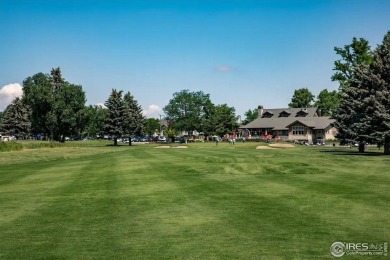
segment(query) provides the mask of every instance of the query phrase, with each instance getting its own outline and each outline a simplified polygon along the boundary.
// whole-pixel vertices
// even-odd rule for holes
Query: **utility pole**
[[[159,113],[160,121],[159,120],[160,128],[160,132],[159,134],[160,136],[162,132],[161,131],[162,131],[161,120],[162,115],[160,114]]]

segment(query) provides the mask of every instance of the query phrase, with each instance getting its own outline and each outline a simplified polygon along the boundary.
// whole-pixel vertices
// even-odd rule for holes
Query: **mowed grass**
[[[366,155],[360,155],[348,148],[318,147],[302,147],[266,150],[255,150],[257,143],[238,143],[234,146],[224,143],[188,144],[188,149],[155,149],[153,144],[115,147],[103,145],[79,148],[75,147],[48,148],[0,153],[0,259],[227,259],[292,258],[300,259],[331,258],[329,247],[335,241],[380,243],[390,241],[390,157],[381,155],[374,150]]]

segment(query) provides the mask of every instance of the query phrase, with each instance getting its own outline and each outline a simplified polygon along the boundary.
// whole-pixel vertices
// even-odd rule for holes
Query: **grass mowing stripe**
[[[255,196],[252,191],[246,189],[245,185],[231,185],[224,182],[207,178],[207,174],[201,176],[188,172],[184,173],[185,177],[182,177],[183,173],[179,170],[173,179],[181,184],[179,186],[183,192],[178,193],[185,193],[188,201],[192,204],[199,204],[207,208],[201,212],[213,216],[218,216],[218,222],[213,224],[220,228],[220,241],[209,241],[212,245],[226,244],[224,251],[234,248],[234,244],[242,242],[245,246],[245,251],[256,251],[260,255],[266,255],[262,250],[271,252],[272,243],[276,241],[283,241],[286,237],[285,229],[283,225],[293,210],[286,204],[281,203],[279,200],[275,199],[270,200],[265,197]],[[309,218],[311,223],[319,223],[314,215],[309,217],[298,218],[301,222],[294,226],[301,226]],[[275,209],[275,204],[285,209],[286,213],[281,216],[282,222],[274,220],[282,214]],[[216,251],[214,255],[218,255],[222,252]],[[268,240],[271,244],[264,243],[264,240]],[[261,247],[257,242],[263,241]],[[169,178],[173,177],[171,171]],[[295,252],[285,252],[289,254]]]
[[[109,194],[115,192],[116,175],[97,171],[99,169],[108,169],[115,165],[115,157],[109,157],[107,161],[98,160],[101,155],[93,161],[87,161],[83,168],[77,171],[73,169],[74,178],[72,182],[52,189],[45,195],[53,199],[51,201],[31,214],[27,214],[8,227],[14,231],[12,238],[20,241],[16,244],[14,250],[8,251],[10,259],[15,257],[14,253],[23,251],[21,246],[30,248],[28,251],[38,252],[37,257],[42,258],[57,258],[54,256],[61,256],[68,259],[71,258],[100,256],[95,252],[102,252],[99,250],[111,250],[109,243],[112,239],[107,238],[114,237],[116,233],[111,224],[115,223],[116,211],[115,212],[117,201],[114,194]],[[109,240],[103,240],[96,244],[95,237],[104,237]],[[72,253],[74,247],[78,247],[83,250],[77,254]],[[68,167],[65,161],[63,167]],[[21,227],[15,231],[15,226]],[[107,159],[107,153],[103,156]],[[26,230],[25,222],[28,226]],[[28,254],[24,256],[28,259]],[[24,233],[27,229],[28,234]]]
[[[50,202],[53,199],[49,196],[50,190],[55,189],[72,182],[74,178],[74,172],[76,172],[83,166],[72,161],[66,168],[67,172],[59,171],[62,168],[55,164],[51,163],[35,165],[35,167],[31,166],[27,173],[21,170],[12,172],[11,174],[15,174],[17,178],[7,183],[2,183],[0,186],[0,201],[2,205],[2,211],[0,211],[0,224],[10,222],[19,217],[32,212]],[[8,177],[10,180],[10,175]]]
[[[362,212],[366,212],[370,210],[369,208],[364,208],[363,207]],[[189,170],[183,169],[183,172],[190,173],[191,173],[191,170]],[[205,170],[201,170],[203,173],[203,175],[207,175],[208,174],[203,171]],[[198,168],[202,166],[198,164],[196,167]],[[337,201],[334,201],[330,202],[336,204]],[[310,202],[310,199],[312,198],[308,198],[307,202]],[[280,207],[282,208],[286,208],[286,206],[282,206],[284,207]],[[197,171],[192,171],[192,173],[193,173]],[[336,225],[337,223],[337,218],[336,220]],[[291,181],[291,180],[292,179],[288,180]],[[336,200],[338,200],[337,197]],[[337,227],[337,226],[338,225],[334,226]],[[205,185],[204,183],[203,185]],[[330,193],[329,195],[331,195]],[[330,206],[332,206],[331,204]],[[376,238],[378,238],[377,236]],[[381,238],[383,238],[382,236]],[[315,212],[314,213],[315,215]],[[382,228],[383,230],[383,227]]]
[[[290,149],[254,150],[256,144],[240,144],[233,147],[223,143],[219,144],[188,144],[189,149],[155,149],[150,146],[114,147],[97,147],[80,151],[77,156],[64,158],[58,149],[55,155],[43,154],[35,159],[41,163],[42,179],[46,184],[59,183],[39,194],[40,179],[33,176],[33,172],[21,174],[26,166],[34,168],[34,164],[23,163],[23,154],[19,154],[20,169],[16,164],[1,165],[2,169],[14,169],[16,174],[6,173],[9,180],[0,186],[4,193],[15,201],[24,201],[28,195],[25,191],[31,188],[31,195],[47,203],[7,223],[0,221],[0,226],[6,242],[0,244],[0,258],[24,259],[49,258],[63,259],[76,258],[144,259],[179,258],[238,258],[249,259],[263,256],[278,258],[330,258],[329,246],[336,240],[378,242],[385,240],[389,230],[383,223],[389,218],[389,178],[385,173],[365,174],[367,168],[378,172],[386,168],[386,157],[370,156],[365,160],[357,160],[355,155],[333,153],[331,149],[301,147]],[[55,169],[56,173],[52,176],[44,175]],[[26,181],[23,189],[17,186]]]

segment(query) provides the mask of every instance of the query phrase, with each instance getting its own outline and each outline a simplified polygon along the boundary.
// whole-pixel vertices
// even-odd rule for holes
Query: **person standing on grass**
[[[219,141],[219,137],[215,137],[216,146],[217,146]]]

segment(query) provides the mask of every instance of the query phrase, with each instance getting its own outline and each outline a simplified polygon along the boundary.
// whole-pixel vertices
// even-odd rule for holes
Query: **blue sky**
[[[146,1],[91,1],[38,1],[0,0],[0,59],[2,63],[0,71],[0,111],[10,101],[2,98],[12,92],[11,86],[5,89],[9,84],[22,83],[25,78],[39,72],[49,73],[52,67],[61,67],[63,76],[69,82],[82,85],[90,104],[104,103],[113,88],[131,92],[146,111],[150,106],[149,117],[163,113],[157,109],[164,107],[172,97],[172,93],[185,89],[209,93],[214,104],[227,104],[236,108],[237,115],[261,105],[267,108],[287,107],[295,89],[306,87],[316,95],[323,89],[337,90],[337,83],[330,81],[334,61],[338,58],[332,49],[336,46],[340,47],[350,43],[353,37],[362,37],[368,40],[373,48],[382,41],[384,35],[390,28],[390,1],[384,0],[292,1],[238,1],[232,0]]]

